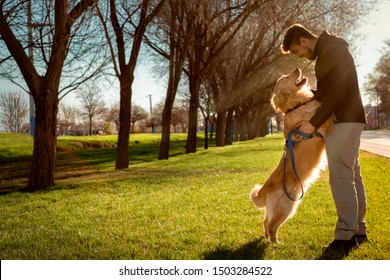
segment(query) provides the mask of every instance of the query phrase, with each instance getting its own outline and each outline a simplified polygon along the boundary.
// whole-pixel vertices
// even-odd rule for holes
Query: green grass
[[[0,196],[0,259],[213,259],[315,259],[320,257],[322,250],[333,238],[333,230],[337,219],[331,195],[326,171],[307,193],[295,216],[280,228],[279,237],[282,244],[269,244],[263,237],[262,221],[263,213],[254,208],[249,198],[249,193],[254,184],[264,182],[278,163],[283,151],[283,140],[280,134],[219,148],[213,147],[207,150],[199,149],[196,154],[184,154],[185,135],[172,136],[172,150],[170,160],[157,161],[159,135],[131,135],[131,146],[130,169],[123,171],[114,171],[115,161],[115,148],[76,150],[58,153],[56,180],[57,184],[51,190],[32,193],[20,191],[26,180],[21,174],[0,179],[2,192]],[[346,259],[390,259],[390,218],[388,204],[390,180],[390,159],[361,152],[362,171],[366,186],[368,205],[366,217],[370,242],[350,254]],[[88,142],[93,140],[80,138],[59,138],[57,142],[81,140]],[[9,135],[0,135],[0,141],[4,141]],[[24,161],[20,160],[13,164],[23,166]],[[2,163],[0,168],[8,168],[9,163]],[[111,136],[105,136],[108,143]]]
[[[11,161],[20,160],[21,157],[25,157],[31,155],[33,151],[33,139],[30,135],[26,134],[2,133],[0,131],[0,163],[10,162]]]

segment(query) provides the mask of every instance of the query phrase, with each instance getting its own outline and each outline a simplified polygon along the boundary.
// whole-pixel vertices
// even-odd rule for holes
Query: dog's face
[[[274,93],[271,99],[271,103],[275,110],[275,111],[285,113],[293,109],[301,104],[306,102],[313,98],[313,93],[309,90],[308,82],[306,78],[302,77],[302,73],[300,69],[296,67],[289,75],[285,75],[278,79],[274,89]]]

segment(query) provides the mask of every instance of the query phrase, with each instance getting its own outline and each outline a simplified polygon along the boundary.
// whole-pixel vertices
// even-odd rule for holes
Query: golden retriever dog
[[[287,147],[283,157],[276,168],[266,182],[262,186],[256,185],[251,192],[250,196],[255,206],[260,209],[265,207],[264,220],[264,225],[265,237],[272,242],[278,243],[277,231],[282,224],[294,215],[304,193],[309,187],[318,177],[321,170],[326,162],[324,153],[325,143],[324,139],[331,128],[333,123],[333,117],[327,120],[318,130],[319,134],[314,135],[310,138],[301,141],[293,135],[291,137],[294,142],[293,152],[295,160],[295,173],[292,167],[291,155]],[[321,104],[314,99],[314,95],[309,86],[306,78],[302,78],[302,71],[297,68],[289,74],[279,78],[275,86],[271,102],[275,110],[283,113],[284,129],[284,137],[288,140],[288,134],[299,126],[301,122],[310,120]]]

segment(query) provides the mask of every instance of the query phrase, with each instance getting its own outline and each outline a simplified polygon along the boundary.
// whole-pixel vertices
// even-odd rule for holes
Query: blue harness
[[[302,199],[304,195],[304,188],[302,183],[296,171],[294,153],[293,146],[297,144],[301,141],[293,141],[292,138],[292,134],[297,134],[305,138],[306,139],[310,139],[316,136],[323,138],[323,135],[317,131],[316,131],[312,134],[303,133],[303,132],[297,129],[294,130],[290,132],[289,132],[287,140],[286,139],[285,151],[283,156],[284,160],[284,189],[285,193],[290,200],[294,201],[298,201]],[[286,184],[286,158],[287,150],[289,151],[292,168],[296,177],[298,180],[300,184],[301,190],[301,194],[299,198],[295,199],[291,198],[287,191]]]

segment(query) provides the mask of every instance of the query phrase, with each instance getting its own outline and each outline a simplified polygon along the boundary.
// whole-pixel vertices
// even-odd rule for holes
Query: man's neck
[[[315,39],[309,40],[308,44],[308,48],[312,51],[314,52],[318,39],[318,37],[313,38]]]

